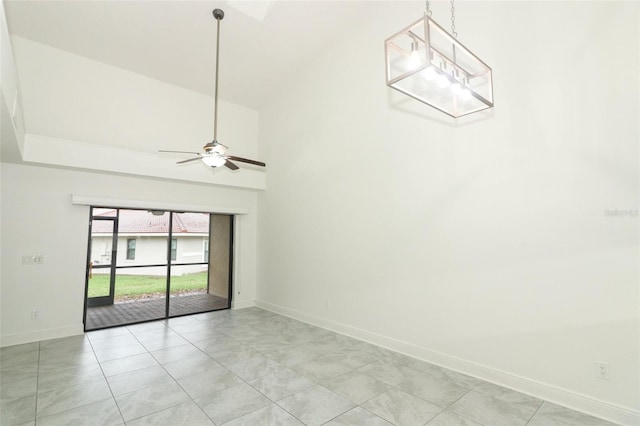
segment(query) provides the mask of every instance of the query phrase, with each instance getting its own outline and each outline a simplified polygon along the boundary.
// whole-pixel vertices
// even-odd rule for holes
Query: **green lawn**
[[[149,294],[165,294],[166,290],[166,277],[162,276],[128,275],[119,275],[116,277],[115,292],[116,299]],[[171,277],[171,292],[189,291],[202,289],[206,290],[207,286],[207,272],[196,273],[174,276]],[[88,296],[92,297],[108,295],[109,281],[109,276],[94,274],[89,281],[89,287]]]

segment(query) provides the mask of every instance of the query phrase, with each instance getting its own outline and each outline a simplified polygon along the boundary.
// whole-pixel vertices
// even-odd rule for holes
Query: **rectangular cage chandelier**
[[[386,84],[391,87],[452,117],[456,118],[493,107],[493,85],[491,68],[456,39],[453,11],[452,7],[452,36],[431,18],[427,3],[427,11],[422,19],[417,21],[385,40],[386,72]]]

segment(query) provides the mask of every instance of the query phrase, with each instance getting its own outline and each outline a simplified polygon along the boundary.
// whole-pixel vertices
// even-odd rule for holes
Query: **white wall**
[[[456,122],[384,86],[383,40],[422,15],[423,2],[372,2],[369,16],[362,19],[352,33],[300,74],[261,114],[260,150],[269,166],[268,191],[260,195],[258,305],[319,324],[628,425],[640,423],[639,217],[606,217],[607,209],[639,209],[639,69],[638,2],[463,2],[456,8],[458,39],[494,68],[496,109]],[[593,361],[609,362],[612,381],[596,380]],[[433,2],[434,18],[448,26],[448,4]]]
[[[165,205],[168,209],[173,208],[199,206],[203,208],[241,208],[250,212],[237,216],[237,224],[234,284],[234,307],[251,306],[255,298],[256,272],[257,194],[252,191],[240,191],[209,186],[103,174],[63,170],[3,163],[1,173],[1,247],[2,253],[0,283],[0,346],[82,333],[89,207],[72,203],[71,193],[107,199],[135,200],[141,206],[146,204],[155,208]],[[44,265],[22,265],[22,255],[37,254],[44,256]],[[39,309],[39,319],[31,320],[31,309]]]

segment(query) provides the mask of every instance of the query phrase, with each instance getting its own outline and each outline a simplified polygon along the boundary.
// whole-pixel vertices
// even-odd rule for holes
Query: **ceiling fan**
[[[179,161],[175,164],[182,164],[200,160],[205,164],[213,168],[223,166],[235,171],[240,168],[230,160],[251,164],[263,167],[267,165],[263,162],[225,154],[228,147],[217,141],[217,122],[218,100],[218,85],[219,63],[220,22],[224,17],[224,11],[220,9],[213,9],[213,15],[217,22],[216,54],[215,77],[214,114],[214,136],[212,141],[203,146],[203,152],[161,150],[158,152],[169,153],[179,153],[196,155],[196,157],[185,160]]]

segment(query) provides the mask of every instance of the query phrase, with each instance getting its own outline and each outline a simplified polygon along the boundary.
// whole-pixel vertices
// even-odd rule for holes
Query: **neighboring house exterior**
[[[118,270],[118,274],[137,275],[166,275],[166,267],[140,267],[147,265],[167,265],[168,252],[169,212],[158,216],[146,210],[120,210],[118,221],[117,256],[116,267],[134,267]],[[209,215],[202,213],[173,213],[173,220],[170,257],[172,264],[207,262],[209,249]],[[95,214],[92,222],[91,261],[94,267],[93,273],[107,273],[107,269],[101,269],[99,265],[110,265],[112,254],[113,221],[96,219],[96,217],[115,217],[116,209],[112,210],[100,210],[100,214]],[[206,271],[207,265],[198,264],[194,265],[172,266],[172,275],[178,275]]]

